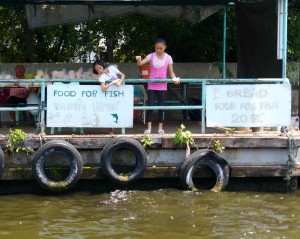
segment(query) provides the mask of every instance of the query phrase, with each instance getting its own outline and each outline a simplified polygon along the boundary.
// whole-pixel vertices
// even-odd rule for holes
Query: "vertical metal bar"
[[[287,57],[287,27],[288,5],[288,0],[283,0],[283,23],[282,46],[282,75],[283,81],[286,77],[286,73]]]
[[[40,123],[41,133],[44,134],[45,132],[45,112],[44,108],[45,104],[45,93],[46,87],[44,86],[46,86],[44,81],[42,82],[41,83],[41,100],[42,108],[40,112]]]
[[[223,19],[223,55],[222,76],[224,80],[226,77],[226,36],[227,20],[227,7],[225,4],[224,8]]]
[[[187,102],[186,106],[188,104],[187,91],[187,83],[182,83],[181,86],[181,92],[183,99]],[[184,121],[187,120],[188,114],[188,110],[183,110],[182,113],[182,118]]]
[[[205,80],[202,80],[202,103],[203,109],[200,111],[202,111],[201,118],[201,133],[204,134],[205,134],[205,128],[206,122],[205,122],[206,106],[206,101],[205,103],[206,95],[206,87]]]

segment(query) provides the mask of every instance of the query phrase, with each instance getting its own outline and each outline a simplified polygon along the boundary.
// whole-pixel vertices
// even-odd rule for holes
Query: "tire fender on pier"
[[[205,166],[212,170],[214,174],[215,178],[215,184],[210,187],[211,191],[220,191],[224,189],[228,183],[229,179],[229,166],[226,160],[222,158],[219,154],[211,150],[206,149],[202,149],[195,152],[188,157],[181,166],[179,172],[180,181],[185,189],[190,189],[192,190],[199,189],[197,185],[194,183],[193,176],[199,166]]]
[[[5,165],[5,156],[3,151],[1,147],[0,150],[0,180],[4,171]]]
[[[105,176],[110,180],[117,183],[128,183],[133,182],[141,178],[144,174],[146,170],[147,166],[147,156],[146,152],[141,143],[134,139],[130,138],[114,138],[106,144],[102,151],[100,161],[102,170]],[[133,168],[130,172],[122,173],[117,172],[113,167],[113,156],[117,157],[115,153],[119,150],[124,150],[122,149],[128,150],[135,155],[135,164]],[[123,159],[118,159],[121,160]]]
[[[33,158],[32,167],[32,172],[33,176],[36,181],[42,188],[53,191],[62,191],[67,190],[73,187],[77,182],[80,178],[82,173],[83,167],[82,157],[74,146],[67,142],[62,140],[53,140],[46,143],[39,148],[36,152]],[[56,181],[50,178],[49,177],[46,172],[46,162],[47,160],[51,161],[55,156],[61,156],[68,160],[69,164],[69,171],[67,176],[61,180]]]

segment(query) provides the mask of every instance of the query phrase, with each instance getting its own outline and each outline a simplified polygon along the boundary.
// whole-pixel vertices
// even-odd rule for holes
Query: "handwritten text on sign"
[[[47,87],[47,127],[91,127],[95,128],[108,127],[116,128],[127,127],[133,127],[133,86],[125,85],[118,87],[112,86],[106,91],[102,93],[100,86],[94,85],[81,85],[59,84],[57,85],[52,85]]]
[[[268,127],[285,126],[289,125],[291,114],[291,88],[289,84],[259,84],[255,85],[210,85],[206,87],[206,101],[207,123],[208,127],[224,126],[231,127]]]

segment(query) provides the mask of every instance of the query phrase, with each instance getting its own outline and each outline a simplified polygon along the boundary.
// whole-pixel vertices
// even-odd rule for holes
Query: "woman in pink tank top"
[[[155,52],[148,55],[142,60],[141,56],[136,56],[137,64],[139,66],[143,65],[149,62],[150,64],[150,79],[167,79],[167,71],[175,84],[180,84],[179,78],[177,78],[173,70],[173,62],[172,57],[165,52],[166,47],[166,42],[162,39],[158,39],[155,43]],[[155,100],[157,100],[159,107],[164,105],[166,90],[167,92],[167,82],[148,82],[147,92],[148,98],[148,106],[155,106]],[[146,119],[147,124],[147,128],[144,132],[144,134],[151,134],[153,117],[153,110],[147,110]],[[164,118],[164,111],[159,109],[158,118],[159,123],[158,128],[158,134],[164,134],[163,126]]]

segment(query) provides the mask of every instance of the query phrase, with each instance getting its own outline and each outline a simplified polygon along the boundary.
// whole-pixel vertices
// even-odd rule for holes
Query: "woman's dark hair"
[[[166,45],[166,41],[164,39],[160,38],[158,38],[155,42],[155,44],[160,43],[164,44],[165,45]]]
[[[98,65],[102,66],[104,70],[105,69],[108,67],[108,66],[106,62],[101,59],[97,59],[93,64],[93,73],[96,74],[100,74],[95,70],[95,66]]]

